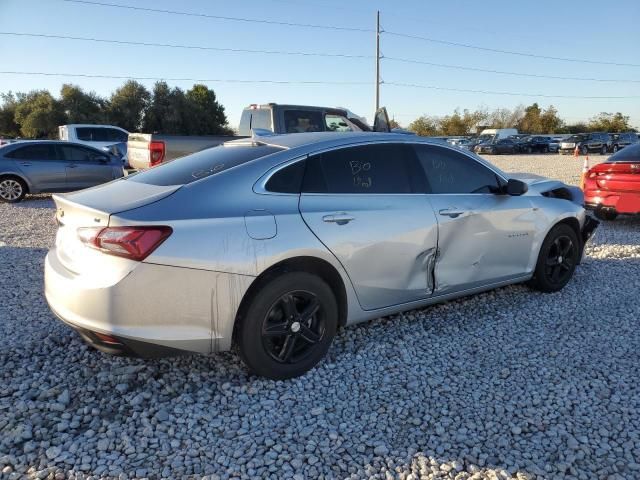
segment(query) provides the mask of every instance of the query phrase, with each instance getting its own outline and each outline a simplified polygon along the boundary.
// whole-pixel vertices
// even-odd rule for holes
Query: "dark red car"
[[[584,182],[585,207],[594,209],[596,217],[606,220],[614,220],[618,214],[640,214],[640,142],[626,147],[610,157],[607,161],[594,166],[587,172]]]

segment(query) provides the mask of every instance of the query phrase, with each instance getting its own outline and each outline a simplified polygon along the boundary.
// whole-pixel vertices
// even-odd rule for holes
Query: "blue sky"
[[[292,0],[247,0],[240,2],[145,0],[103,0],[112,3],[226,16],[371,29],[375,27],[375,9],[380,9],[383,30],[485,47],[551,56],[640,64],[640,1],[622,0],[608,5],[599,2],[543,0],[526,2],[504,1],[407,1],[403,2],[316,0],[310,3]],[[242,107],[249,104],[272,102],[343,106],[370,119],[374,108],[374,59],[274,55],[130,46],[0,35],[0,71],[84,73],[140,77],[353,82],[365,82],[361,85],[287,85],[207,82],[226,108],[231,125],[236,127]],[[546,75],[631,80],[636,83],[621,83],[534,78],[458,70],[382,59],[381,72],[383,82],[421,84],[447,88],[551,95],[636,97],[621,99],[575,99],[471,93],[381,85],[381,102],[403,126],[421,114],[440,115],[451,113],[454,108],[507,107],[537,102],[544,107],[554,104],[566,122],[585,120],[600,112],[621,112],[632,117],[633,126],[640,127],[640,68],[549,60],[489,52],[410,39],[382,33],[381,49],[384,56],[487,69]],[[268,50],[304,51],[369,56],[375,55],[374,33],[270,25],[138,11],[53,0],[0,0],[0,31],[91,37],[132,41]],[[0,74],[0,92],[47,88],[57,94],[62,83],[73,83],[106,96],[125,80]],[[194,82],[168,81],[186,89]],[[150,88],[155,81],[141,81]]]

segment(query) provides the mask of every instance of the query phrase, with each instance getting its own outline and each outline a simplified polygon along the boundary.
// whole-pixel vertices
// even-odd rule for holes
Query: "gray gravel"
[[[502,479],[507,478],[640,479],[640,329],[640,218],[623,218],[602,225],[573,281],[560,293],[543,295],[519,285],[341,330],[325,362],[304,377],[281,383],[248,376],[235,354],[147,361],[111,357],[91,350],[50,314],[42,294],[42,260],[54,237],[52,202],[42,196],[16,206],[0,205],[0,381],[0,478],[31,478],[399,478]],[[577,182],[582,164],[571,157],[529,155],[490,158],[506,170],[532,172]]]

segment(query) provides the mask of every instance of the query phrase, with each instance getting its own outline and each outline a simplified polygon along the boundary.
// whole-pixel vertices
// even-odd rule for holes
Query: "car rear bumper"
[[[612,209],[618,213],[625,214],[640,214],[640,193],[618,192],[613,192],[597,190],[591,191],[587,190],[585,193],[585,207],[589,209],[604,208]]]
[[[62,321],[75,329],[91,344],[104,351],[116,354],[132,354],[144,356],[162,356],[173,353],[192,352],[205,354],[230,349],[233,325],[239,304],[253,278],[238,275],[192,269],[141,263],[122,279],[110,285],[101,285],[68,271],[59,261],[54,246],[45,259],[45,297],[51,309]],[[114,338],[113,343],[105,342],[104,338]]]

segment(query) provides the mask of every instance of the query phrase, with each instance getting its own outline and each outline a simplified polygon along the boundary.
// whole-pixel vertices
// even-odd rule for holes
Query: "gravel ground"
[[[42,261],[55,232],[51,199],[34,197],[16,206],[0,205],[0,372],[0,478],[303,478],[608,479],[640,478],[640,346],[638,293],[640,289],[640,218],[623,218],[601,225],[574,280],[561,292],[544,295],[518,285],[345,329],[339,333],[326,361],[304,377],[281,383],[248,376],[235,354],[147,361],[112,357],[91,350],[50,314],[42,295]],[[490,157],[505,170],[534,172],[577,183],[582,164],[572,157],[534,155]]]

